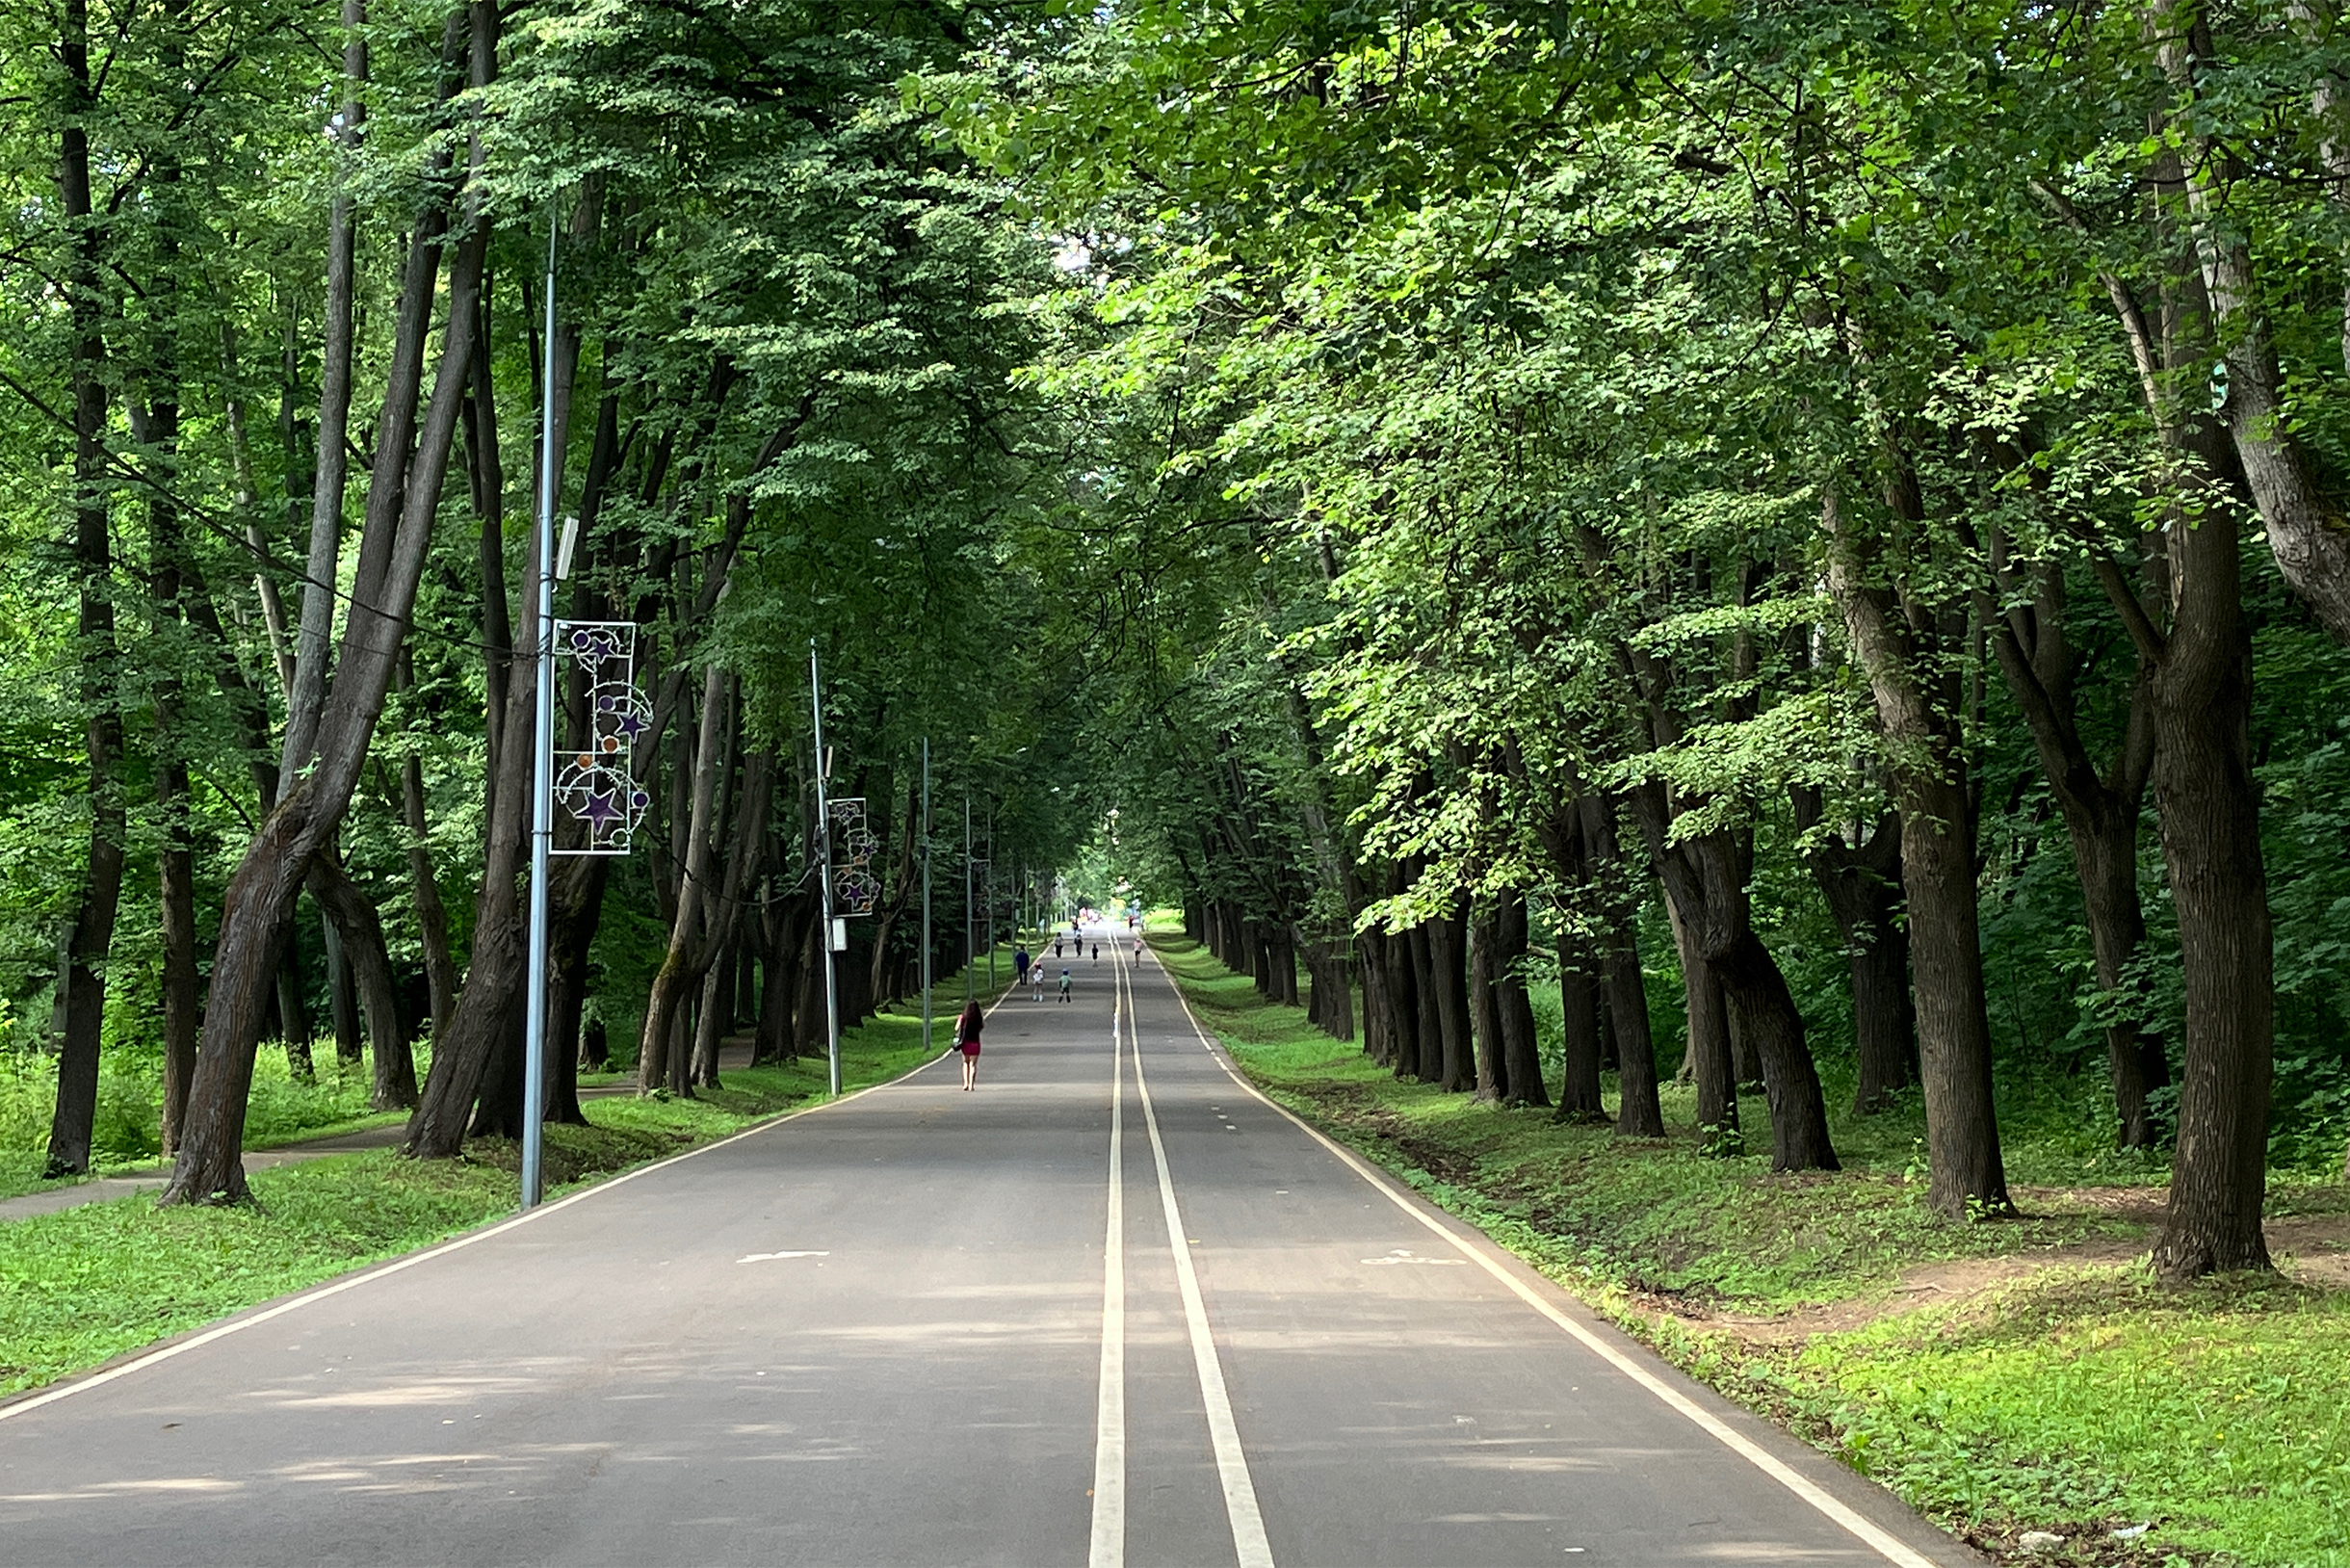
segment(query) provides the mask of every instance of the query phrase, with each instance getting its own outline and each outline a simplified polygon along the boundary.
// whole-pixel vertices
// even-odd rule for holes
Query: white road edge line
[[[730,1137],[636,1169],[487,1227],[304,1290],[267,1307],[71,1381],[0,1404],[0,1424],[107,1384],[322,1300],[488,1240],[654,1172],[773,1130],[789,1122],[843,1105],[876,1090],[898,1085],[946,1058],[944,1055],[924,1060],[897,1077],[822,1103],[784,1113]],[[1005,998],[1001,996],[987,1010],[991,1015]]]
[[[1124,1343],[1125,1337],[1124,1222],[1122,1189],[1122,1072],[1121,1000],[1113,986],[1112,1074],[1109,1144],[1103,1317],[1097,1411],[1097,1442],[1088,1568],[1124,1568],[1126,1443]]]
[[[1138,1027],[1132,1035],[1138,1096],[1151,1144],[1167,1230],[1216,1464],[1233,1536],[1239,1568],[1273,1568],[1273,1559],[1205,1310],[1204,1301],[1188,1247],[1169,1166],[1143,1072]]]
[[[1555,1307],[1479,1247],[1468,1246],[1436,1218],[1374,1173],[1361,1159],[1268,1097],[1229,1063],[1201,1024],[1173,976],[1161,966],[1203,1046],[1240,1088],[1292,1122],[1409,1216],[1458,1248],[1545,1318],[1897,1568],[1937,1568],[1927,1557],[1865,1518],[1618,1348]]]

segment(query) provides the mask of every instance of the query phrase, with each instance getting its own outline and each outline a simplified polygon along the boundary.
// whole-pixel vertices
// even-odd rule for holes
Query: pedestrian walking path
[[[170,1167],[167,1163],[152,1166],[118,1172],[92,1180],[69,1184],[0,1200],[0,1223],[144,1193],[159,1194],[168,1183]],[[248,1173],[331,1155],[398,1146],[406,1134],[406,1121],[402,1121],[244,1153],[244,1166]],[[737,1039],[721,1046],[719,1063],[721,1083],[726,1073],[749,1066],[752,1047],[747,1039]],[[634,1079],[625,1078],[616,1083],[582,1087],[579,1092],[584,1101],[636,1092]]]

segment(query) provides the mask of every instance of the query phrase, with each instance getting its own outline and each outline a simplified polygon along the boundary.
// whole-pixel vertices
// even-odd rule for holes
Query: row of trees
[[[1275,993],[1308,971],[1317,1017],[1344,1038],[1360,990],[1367,1049],[1403,1074],[1521,1104],[1550,1100],[1525,988],[1530,945],[1554,946],[1564,1016],[1562,1114],[1598,1114],[1603,1058],[1619,1064],[1621,1133],[1662,1134],[1643,969],[1666,941],[1685,986],[1685,1065],[1712,1145],[1737,1147],[1737,1084],[1762,1083],[1777,1169],[1835,1168],[1820,1041],[1867,1112],[1914,1088],[1923,1105],[1932,1206],[1953,1216],[2011,1211],[2000,1128],[2049,1060],[2102,1055],[2115,1140],[2172,1151],[2169,1216],[2154,1260],[2168,1277],[2266,1265],[2260,1216],[2269,1158],[2342,1157],[2350,996],[2340,959],[2350,582],[2345,38],[2330,6],[2151,2],[2133,9],[1699,7],[1112,8],[1046,28],[1042,54],[927,83],[964,133],[1072,236],[1100,302],[1053,345],[1049,384],[1095,409],[1092,512],[1122,542],[1096,591],[1127,609],[1136,653],[1112,715],[1123,798],[1151,823],[1199,933]],[[1985,954],[2036,934],[2031,974],[1996,984]]]
[[[1711,1146],[1740,1146],[1738,1085],[1762,1084],[1778,1167],[1833,1167],[1830,1086],[1867,1110],[1921,1100],[1935,1206],[1954,1215],[2009,1209],[2001,1120],[2085,1057],[2102,1062],[2115,1142],[2173,1158],[2166,1273],[2258,1265],[2268,1163],[2339,1157],[2350,1095],[2341,955],[2350,618],[2342,44],[2328,8],[1631,8],[1005,12],[243,1],[213,10],[68,0],[0,22],[11,232],[0,260],[0,526],[7,530],[4,965],[13,1044],[57,1052],[56,1164],[85,1164],[102,1054],[154,1052],[178,1202],[232,1198],[255,1049],[324,1000],[423,1155],[513,1120],[529,745],[536,415],[552,414],[558,510],[580,518],[561,614],[635,622],[653,720],[635,764],[653,807],[638,862],[564,861],[555,888],[558,1027],[616,1023],[646,1087],[706,1081],[729,1027],[786,1050],[811,1030],[809,643],[824,657],[835,790],[866,797],[889,896],[850,964],[854,1009],[908,983],[919,744],[936,739],[938,798],[984,800],[1023,864],[1054,866],[1112,799],[1129,845],[1147,830],[1214,945],[1403,1072],[1522,1105],[1553,1098],[1529,981],[1556,970],[1562,1114],[1595,1115],[1610,1060],[1626,1135],[1663,1132],[1649,976],[1680,977],[1686,1072]],[[549,229],[559,313],[540,338]]]
[[[8,531],[7,960],[12,1049],[57,1055],[51,1170],[86,1168],[103,1056],[157,1063],[172,1203],[242,1198],[241,1138],[258,1046],[276,1036],[307,1065],[308,1013],[323,999],[346,1057],[371,1058],[376,1104],[412,1109],[407,1151],[435,1157],[517,1121],[530,779],[539,415],[550,418],[556,506],[579,523],[559,615],[633,622],[651,720],[633,764],[651,804],[633,860],[560,859],[552,893],[556,1038],[621,1034],[645,1090],[715,1082],[720,1035],[744,1026],[775,1056],[822,1041],[807,651],[824,656],[831,791],[865,797],[883,898],[842,967],[849,1022],[918,981],[923,741],[936,740],[935,797],[995,808],[998,836],[1047,861],[1084,814],[1043,711],[1074,676],[1049,641],[1037,585],[1005,565],[1041,530],[1027,490],[1054,431],[1014,375],[1036,337],[1019,306],[1054,284],[1044,252],[895,84],[955,58],[967,40],[959,14],[457,4],[237,0],[221,7],[68,0],[0,21],[0,152],[13,225],[0,258],[0,526]],[[540,330],[551,228],[557,297],[553,343]],[[945,969],[964,937],[959,906],[935,931]],[[569,1071],[551,1087],[550,1115],[580,1115]],[[574,673],[558,702],[580,734],[587,693]]]

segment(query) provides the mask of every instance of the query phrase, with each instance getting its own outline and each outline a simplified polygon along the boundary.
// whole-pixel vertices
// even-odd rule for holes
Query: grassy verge
[[[385,1150],[327,1157],[253,1173],[253,1205],[232,1209],[158,1209],[144,1196],[103,1202],[0,1224],[0,1395],[33,1388],[247,1307],[368,1264],[418,1248],[511,1213],[519,1198],[519,1150],[510,1141],[482,1139],[456,1162],[414,1162]],[[588,1102],[588,1126],[547,1128],[546,1171],[551,1193],[577,1188],[719,1137],[826,1094],[827,1065],[819,1058],[727,1073],[721,1086],[687,1100],[616,1096]],[[843,1036],[844,1090],[894,1079],[925,1060],[918,1001],[910,1010],[886,1012]]]
[[[0,1200],[104,1176],[151,1171],[159,1159],[161,1060],[133,1054],[106,1061],[101,1076],[92,1144],[92,1169],[85,1176],[49,1180],[43,1176],[48,1132],[56,1096],[56,1060],[50,1057],[18,1058],[0,1065]],[[311,1077],[297,1079],[282,1049],[268,1045],[257,1054],[246,1133],[246,1148],[257,1150],[349,1133],[404,1119],[405,1112],[375,1112],[368,1106],[373,1082],[366,1061],[344,1062],[328,1045],[317,1050]],[[429,1045],[416,1050],[419,1081],[430,1066]]]
[[[2062,1131],[2014,1152],[2038,1182],[2021,1221],[1982,1224],[1948,1222],[1925,1211],[1907,1116],[1840,1119],[1834,1131],[1849,1168],[1836,1175],[1773,1176],[1761,1157],[1711,1158],[1699,1151],[1688,1090],[1666,1090],[1668,1139],[1628,1144],[1606,1128],[1554,1124],[1547,1111],[1503,1110],[1396,1081],[1350,1045],[1334,1042],[1181,937],[1154,934],[1152,942],[1201,1017],[1267,1093],[1485,1230],[1698,1375],[1888,1485],[1931,1518],[1997,1556],[2048,1564],[2239,1563],[2249,1568],[2350,1568],[2350,1296],[2336,1267],[2172,1290],[2154,1285],[2142,1261],[2151,1217],[2146,1190]],[[2340,1243],[2350,1190],[2304,1184],[2276,1194],[2312,1248]],[[1767,1128],[1766,1108],[1749,1100],[1740,1114],[1749,1130]]]

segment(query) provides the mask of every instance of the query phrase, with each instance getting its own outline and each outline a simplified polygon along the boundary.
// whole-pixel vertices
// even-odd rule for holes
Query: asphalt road
[[[1131,967],[1106,938],[1102,959],[1073,958],[1073,1002],[1012,993],[994,1012],[973,1093],[950,1062],[631,1177],[439,1249],[279,1302],[76,1384],[0,1407],[0,1562],[1080,1564],[1959,1564],[1977,1560],[1872,1486],[1683,1379],[1491,1245],[1332,1148],[1242,1085],[1198,1033],[1153,961]]]

